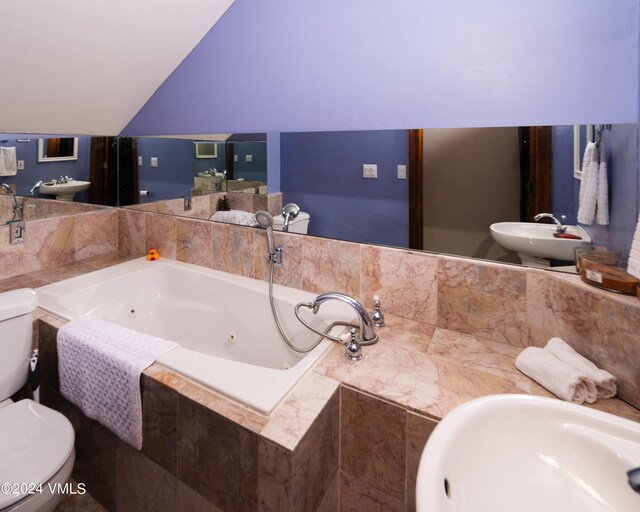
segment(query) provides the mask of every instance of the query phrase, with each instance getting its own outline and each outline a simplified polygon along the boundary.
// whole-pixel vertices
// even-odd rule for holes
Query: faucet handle
[[[362,359],[362,353],[361,346],[357,338],[356,332],[356,328],[352,328],[350,332],[350,339],[345,345],[345,359],[352,361],[358,361]]]
[[[370,316],[374,326],[377,327],[382,327],[385,325],[384,320],[384,315],[380,309],[380,300],[378,295],[374,295],[373,299],[374,301],[374,308]]]

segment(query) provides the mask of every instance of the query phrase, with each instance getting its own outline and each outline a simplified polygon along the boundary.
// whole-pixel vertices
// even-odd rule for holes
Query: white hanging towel
[[[59,365],[60,390],[63,396],[76,405],[90,418],[95,419],[139,451],[142,446],[142,413],[140,389],[140,377],[143,370],[150,365],[161,355],[179,346],[177,343],[134,331],[92,316],[81,316],[71,321],[58,330],[57,345]]]
[[[16,148],[14,147],[0,147],[0,176],[11,176],[16,175],[17,171]]]
[[[640,216],[636,227],[629,256],[628,263],[627,272],[640,280]]]
[[[596,223],[600,225],[608,225],[610,221],[609,216],[609,197],[608,172],[603,143],[600,144],[598,174],[597,200],[596,219]]]
[[[579,207],[577,219],[579,223],[586,224],[592,224],[595,218],[598,193],[598,174],[599,166],[598,151],[594,142],[588,142],[585,149],[585,153],[583,158],[582,175],[579,198]]]

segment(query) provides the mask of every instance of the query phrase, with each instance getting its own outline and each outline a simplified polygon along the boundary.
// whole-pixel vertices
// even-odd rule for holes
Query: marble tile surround
[[[9,225],[0,225],[0,279],[60,266],[68,263],[102,255],[115,254],[118,250],[118,214],[116,210],[100,208],[93,211],[83,211],[83,213],[26,221],[26,241],[21,244],[11,245],[9,239]]]
[[[622,297],[584,285],[578,277],[501,264],[440,255],[276,232],[276,243],[285,246],[285,264],[275,270],[275,282],[315,293],[338,291],[357,297],[366,307],[372,307],[372,295],[380,295],[384,312],[420,322],[521,348],[543,344],[552,336],[559,335],[579,351],[620,378],[619,396],[632,405],[640,406],[640,353],[636,349],[640,344],[640,330],[636,329],[640,315],[640,301],[631,297]],[[143,212],[126,213],[128,231],[119,229],[121,251],[139,250],[135,229],[143,225],[146,242],[161,239],[167,248],[165,256],[263,280],[268,280],[268,265],[264,257],[266,250],[266,234],[260,229],[214,223],[211,228],[211,242],[207,226],[183,226],[180,237],[169,220]],[[133,220],[134,214],[144,217]]]

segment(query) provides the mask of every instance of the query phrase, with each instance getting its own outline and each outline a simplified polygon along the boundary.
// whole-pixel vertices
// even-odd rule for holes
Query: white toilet
[[[310,220],[310,215],[306,212],[300,211],[297,216],[289,221],[289,227],[288,232],[295,233],[307,234],[309,224]],[[284,219],[283,215],[277,215],[273,217],[273,230],[283,231]]]
[[[28,399],[15,403],[9,398],[26,384],[28,373],[28,365],[32,344],[32,314],[38,303],[35,291],[30,289],[21,289],[0,294],[0,512],[48,512],[54,509],[62,497],[60,490],[56,493],[56,483],[63,487],[70,479],[75,457],[73,427],[66,417],[54,410]]]

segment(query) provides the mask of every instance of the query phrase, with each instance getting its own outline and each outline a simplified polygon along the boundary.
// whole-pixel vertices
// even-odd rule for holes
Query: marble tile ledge
[[[466,401],[491,394],[518,393],[552,396],[546,390],[516,370],[514,360],[522,348],[386,314],[387,326],[379,330],[380,343],[363,348],[364,359],[357,363],[348,362],[343,358],[344,347],[335,345],[317,364],[268,418],[157,364],[153,365],[144,372],[145,376],[230,419],[287,450],[294,449],[341,384],[431,418],[440,419],[456,406]],[[38,287],[131,259],[113,254],[90,258],[58,267],[0,280],[0,292],[23,287]],[[600,400],[592,407],[640,422],[640,411],[618,399]],[[57,328],[64,324],[63,320],[38,309],[35,316]]]
[[[469,400],[492,394],[530,394],[549,397],[553,395],[515,368],[515,359],[522,348],[448,330],[417,322],[386,315],[386,327],[379,329],[380,341],[375,345],[363,348],[363,360],[355,364],[345,360],[343,347],[335,346],[319,363],[315,371],[360,391],[395,404],[422,415],[439,420],[455,407]],[[607,399],[587,406],[640,422],[640,411],[619,399]]]

